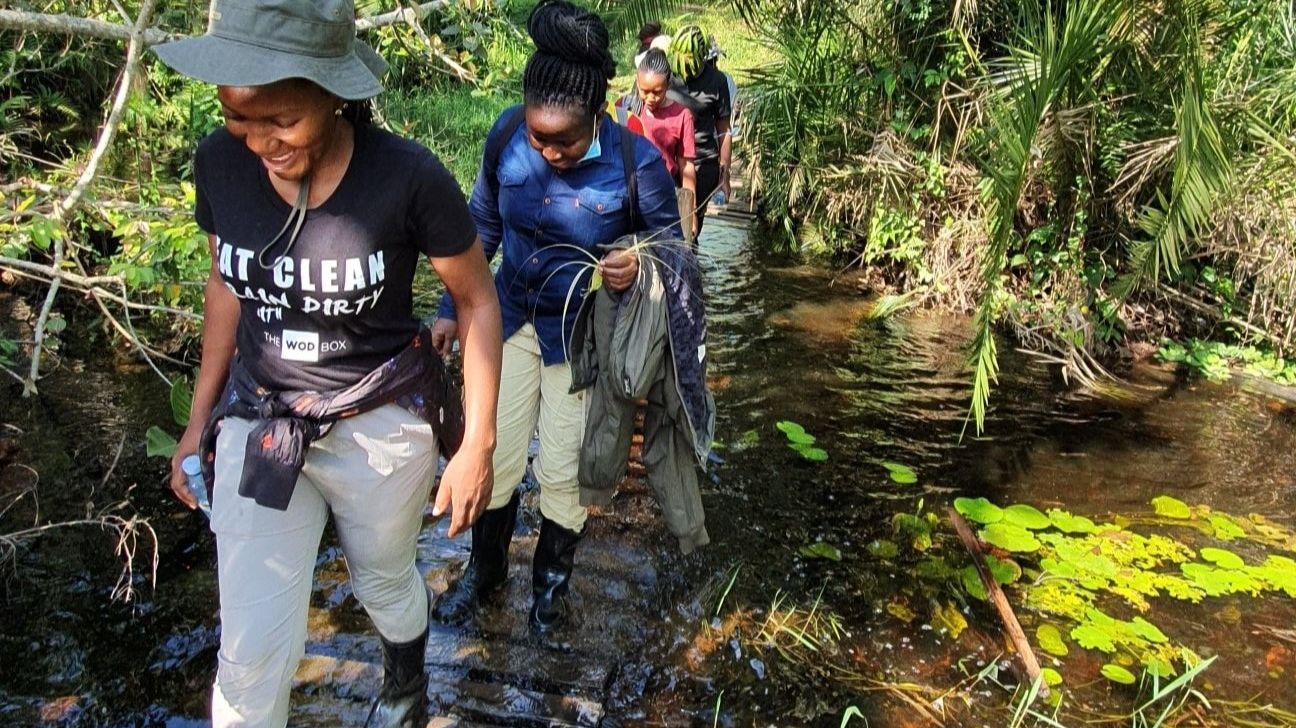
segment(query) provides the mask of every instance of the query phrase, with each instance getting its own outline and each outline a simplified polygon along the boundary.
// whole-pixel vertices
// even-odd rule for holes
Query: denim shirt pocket
[[[536,195],[528,189],[528,174],[525,168],[509,165],[502,165],[498,172],[499,189],[497,203],[500,215],[505,227],[531,236],[536,228],[537,214]]]
[[[582,247],[592,251],[595,245],[612,242],[627,230],[625,207],[626,203],[626,194],[622,191],[604,191],[588,189],[579,191],[577,198],[578,211],[576,224]]]

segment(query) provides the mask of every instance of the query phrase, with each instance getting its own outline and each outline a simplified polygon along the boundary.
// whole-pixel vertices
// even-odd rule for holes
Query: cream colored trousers
[[[534,465],[534,474],[540,486],[540,506],[542,515],[569,530],[581,532],[588,511],[580,505],[578,479],[579,453],[584,434],[586,402],[584,393],[571,394],[571,369],[568,363],[545,366],[533,326],[527,323],[504,343],[497,420],[497,443],[493,463],[495,478],[490,509],[502,508],[507,504],[524,476],[531,439],[538,429],[540,446]]]
[[[211,526],[217,541],[221,628],[218,668],[212,699],[213,728],[281,728],[288,723],[290,683],[304,651],[311,584],[322,532],[331,511],[355,594],[384,638],[397,643],[413,640],[426,629],[428,604],[424,581],[415,566],[416,541],[438,462],[431,426],[395,404],[337,422],[329,434],[311,445],[287,511],[271,510],[237,494],[250,421],[225,419],[217,443]]]

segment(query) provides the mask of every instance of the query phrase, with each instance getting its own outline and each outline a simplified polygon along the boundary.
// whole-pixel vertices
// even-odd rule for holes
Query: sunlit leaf
[[[823,449],[802,444],[793,444],[789,446],[801,455],[803,459],[813,462],[824,462],[828,460],[828,453]]]
[[[1191,518],[1191,510],[1185,503],[1173,497],[1163,495],[1153,498],[1151,502],[1157,515],[1164,517],[1178,519],[1187,519]]]
[[[1063,680],[1062,676],[1056,669],[1046,667],[1041,669],[1041,676],[1047,686],[1055,687],[1063,683]]]
[[[983,497],[973,498],[960,497],[955,499],[954,504],[955,510],[962,515],[975,522],[988,525],[1001,521],[1004,517],[1003,510]]]
[[[1019,564],[1011,559],[1000,559],[992,555],[986,555],[985,559],[988,567],[992,575],[997,582],[1002,585],[1008,585],[1016,582],[1022,577],[1022,570]]]
[[[1042,546],[1031,532],[1021,527],[1003,522],[997,522],[989,525],[980,532],[981,539],[987,543],[1010,552],[1021,553],[1029,553],[1037,551]]]
[[[1226,569],[1243,569],[1246,565],[1244,561],[1237,555],[1229,551],[1222,549],[1208,547],[1200,550],[1200,555],[1203,559],[1220,567]]]
[[[1115,644],[1109,632],[1091,623],[1083,623],[1071,629],[1070,634],[1073,641],[1082,648],[1089,649],[1095,649],[1107,653],[1115,652]]]
[[[917,482],[917,475],[913,470],[906,466],[898,463],[890,462],[883,462],[882,466],[887,469],[892,480],[899,484],[911,484]]]
[[[1136,682],[1136,677],[1127,669],[1118,665],[1108,663],[1101,668],[1101,674],[1109,680],[1120,684],[1131,685]]]
[[[1003,509],[1003,521],[1031,530],[1039,530],[1049,528],[1052,522],[1046,515],[1030,505],[1022,504],[1015,504]]]
[[[1059,629],[1053,624],[1046,623],[1039,626],[1036,631],[1036,639],[1041,650],[1048,654],[1061,657],[1069,654],[1069,649],[1065,642]]]

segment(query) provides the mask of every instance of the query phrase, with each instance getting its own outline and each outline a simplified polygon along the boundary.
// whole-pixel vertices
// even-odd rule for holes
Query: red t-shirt
[[[665,160],[668,171],[677,184],[681,181],[682,168],[684,161],[694,159],[696,155],[693,118],[691,112],[683,104],[673,102],[654,111],[644,106],[638,116],[644,128],[644,134],[661,152]]]

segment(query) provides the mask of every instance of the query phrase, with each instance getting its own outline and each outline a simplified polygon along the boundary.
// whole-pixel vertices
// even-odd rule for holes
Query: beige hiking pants
[[[579,454],[584,434],[586,401],[583,393],[571,394],[571,371],[569,363],[544,366],[533,325],[527,323],[504,343],[499,401],[497,415],[497,443],[493,463],[495,478],[490,509],[502,508],[507,504],[524,476],[531,439],[538,429],[540,445],[533,471],[540,486],[540,507],[543,515],[564,528],[577,532],[583,529],[587,512],[580,504],[578,480]]]
[[[216,535],[222,633],[212,705],[213,728],[281,728],[287,724],[291,681],[304,650],[311,584],[322,532],[331,511],[355,593],[381,635],[396,643],[412,641],[426,629],[428,604],[423,580],[415,565],[416,541],[438,462],[431,426],[395,404],[337,422],[329,434],[311,445],[287,511],[271,510],[237,494],[250,421],[231,418],[224,420],[217,444],[211,528]]]

